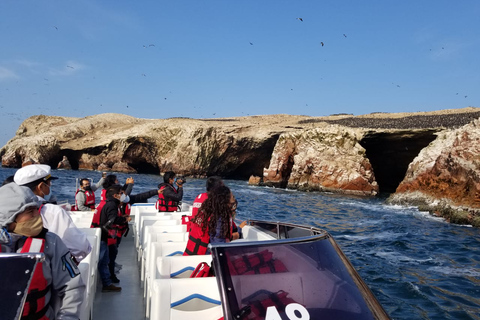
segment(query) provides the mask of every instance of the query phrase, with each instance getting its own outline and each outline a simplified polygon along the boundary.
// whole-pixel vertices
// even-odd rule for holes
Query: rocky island
[[[389,194],[389,203],[416,205],[435,214],[443,216],[451,222],[480,226],[480,108],[467,108],[429,112],[388,114],[376,113],[359,116],[340,114],[323,117],[276,115],[207,119],[173,118],[167,119],[140,119],[118,114],[103,114],[81,118],[60,117],[39,115],[28,118],[21,124],[15,136],[0,151],[3,167],[18,167],[29,161],[75,169],[146,173],[159,173],[171,170],[181,174],[197,177],[216,175],[233,179],[248,179],[253,184],[313,191],[325,191],[368,196]]]

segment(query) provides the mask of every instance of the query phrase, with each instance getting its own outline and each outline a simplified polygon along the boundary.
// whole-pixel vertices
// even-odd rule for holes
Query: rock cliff
[[[480,138],[479,108],[462,109],[410,114],[388,114],[378,113],[361,116],[339,115],[320,117],[277,115],[214,119],[173,118],[169,119],[140,119],[118,114],[104,114],[82,118],[36,116],[26,119],[19,128],[15,136],[0,151],[3,166],[19,167],[26,161],[45,163],[55,167],[69,163],[73,169],[149,173],[157,173],[172,170],[181,174],[200,177],[214,175],[237,179],[250,179],[251,183],[305,190],[319,190],[371,196],[380,193],[391,193],[389,202],[425,205],[430,211],[438,211],[438,203],[461,213],[461,217],[450,217],[451,221],[474,222],[480,209],[480,149],[478,142]]]

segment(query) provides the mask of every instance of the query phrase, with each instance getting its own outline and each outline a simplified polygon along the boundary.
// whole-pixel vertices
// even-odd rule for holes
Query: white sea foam
[[[389,262],[394,264],[403,263],[413,264],[416,265],[421,264],[427,262],[433,261],[433,258],[422,259],[412,258],[408,256],[397,253],[399,252],[389,251],[376,251],[375,250],[374,255],[385,259]]]
[[[435,266],[428,268],[427,271],[430,271],[444,274],[452,276],[463,276],[480,277],[480,269],[470,268],[456,268],[444,266]]]
[[[363,235],[359,236],[355,235],[342,235],[337,237],[341,238],[345,238],[351,240],[365,240],[369,239],[374,240],[372,239],[383,240],[389,240],[394,239],[405,236],[408,234],[406,233],[397,233],[386,231],[385,232],[375,233],[374,233],[367,235]]]

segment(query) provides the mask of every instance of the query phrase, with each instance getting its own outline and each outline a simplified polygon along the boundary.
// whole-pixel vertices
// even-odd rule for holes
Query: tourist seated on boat
[[[106,172],[103,172],[101,179],[95,184],[91,185],[90,180],[86,178],[82,178],[80,181],[80,188],[76,191],[75,200],[75,211],[90,211],[95,209],[96,200],[95,197],[95,191],[101,187],[102,187],[106,176]]]
[[[114,280],[118,283],[114,273],[111,273],[109,267],[109,249],[112,245],[116,245],[116,240],[118,236],[118,226],[124,225],[130,221],[132,217],[126,217],[120,214],[120,205],[122,200],[125,200],[125,196],[120,185],[113,185],[108,188],[106,194],[106,201],[100,213],[100,219],[99,223],[101,230],[101,242],[98,269],[103,286],[102,291],[105,292],[116,292],[121,291],[121,287],[118,287],[113,284]]]
[[[187,225],[187,231],[189,232],[191,228],[190,223],[192,222],[190,222],[196,215],[203,202],[208,198],[208,193],[215,188],[224,185],[223,181],[220,177],[216,176],[212,176],[207,178],[206,183],[206,192],[204,193],[199,194],[195,199],[193,203],[192,214],[190,218],[190,220]]]
[[[45,262],[37,264],[31,280],[22,314],[22,319],[79,319],[81,306],[83,302],[85,287],[72,255],[61,239],[55,234],[43,227],[42,218],[38,211],[41,203],[29,188],[19,186],[13,182],[0,188],[0,238],[1,252],[25,253],[30,252],[39,252],[45,254]]]
[[[207,199],[203,203],[198,211],[197,215],[192,220],[190,233],[184,255],[195,255],[208,254],[208,244],[231,242],[232,238],[233,219],[235,199],[232,193],[228,187],[223,185],[213,189],[209,194]]]
[[[51,170],[50,166],[42,164],[31,164],[17,170],[14,176],[14,182],[18,185],[30,188],[37,197],[39,201],[42,205],[40,209],[40,213],[43,221],[43,226],[60,237],[75,258],[78,263],[89,254],[92,248],[85,233],[77,228],[73,222],[69,214],[61,207],[57,205],[51,204],[46,201],[51,192],[52,180],[57,179],[51,176]]]
[[[183,185],[185,181],[181,178],[175,179],[176,175],[173,171],[169,171],[164,173],[164,183],[162,183],[157,187],[163,191],[159,194],[159,198],[156,203],[156,207],[159,212],[169,212],[178,211],[179,204],[183,198]],[[175,189],[174,182],[177,186]]]

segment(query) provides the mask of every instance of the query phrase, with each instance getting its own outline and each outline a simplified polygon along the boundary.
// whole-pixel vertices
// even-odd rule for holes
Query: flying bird
[[[321,46],[323,47],[324,46],[324,42],[320,42]]]
[[[252,44],[254,43],[250,42],[249,41],[250,45],[254,45]]]
[[[146,74],[142,73],[141,75],[145,77],[146,77]]]
[[[302,22],[303,22],[303,18],[295,18],[301,21]]]
[[[346,38],[348,36],[345,34],[342,35]]]
[[[155,45],[153,44],[149,44],[149,47],[155,47]]]
[[[467,98],[469,96],[466,95],[463,97]]]
[[[58,29],[55,25],[54,27],[58,32]]]
[[[74,69],[74,67],[67,65],[66,67],[73,69]]]

